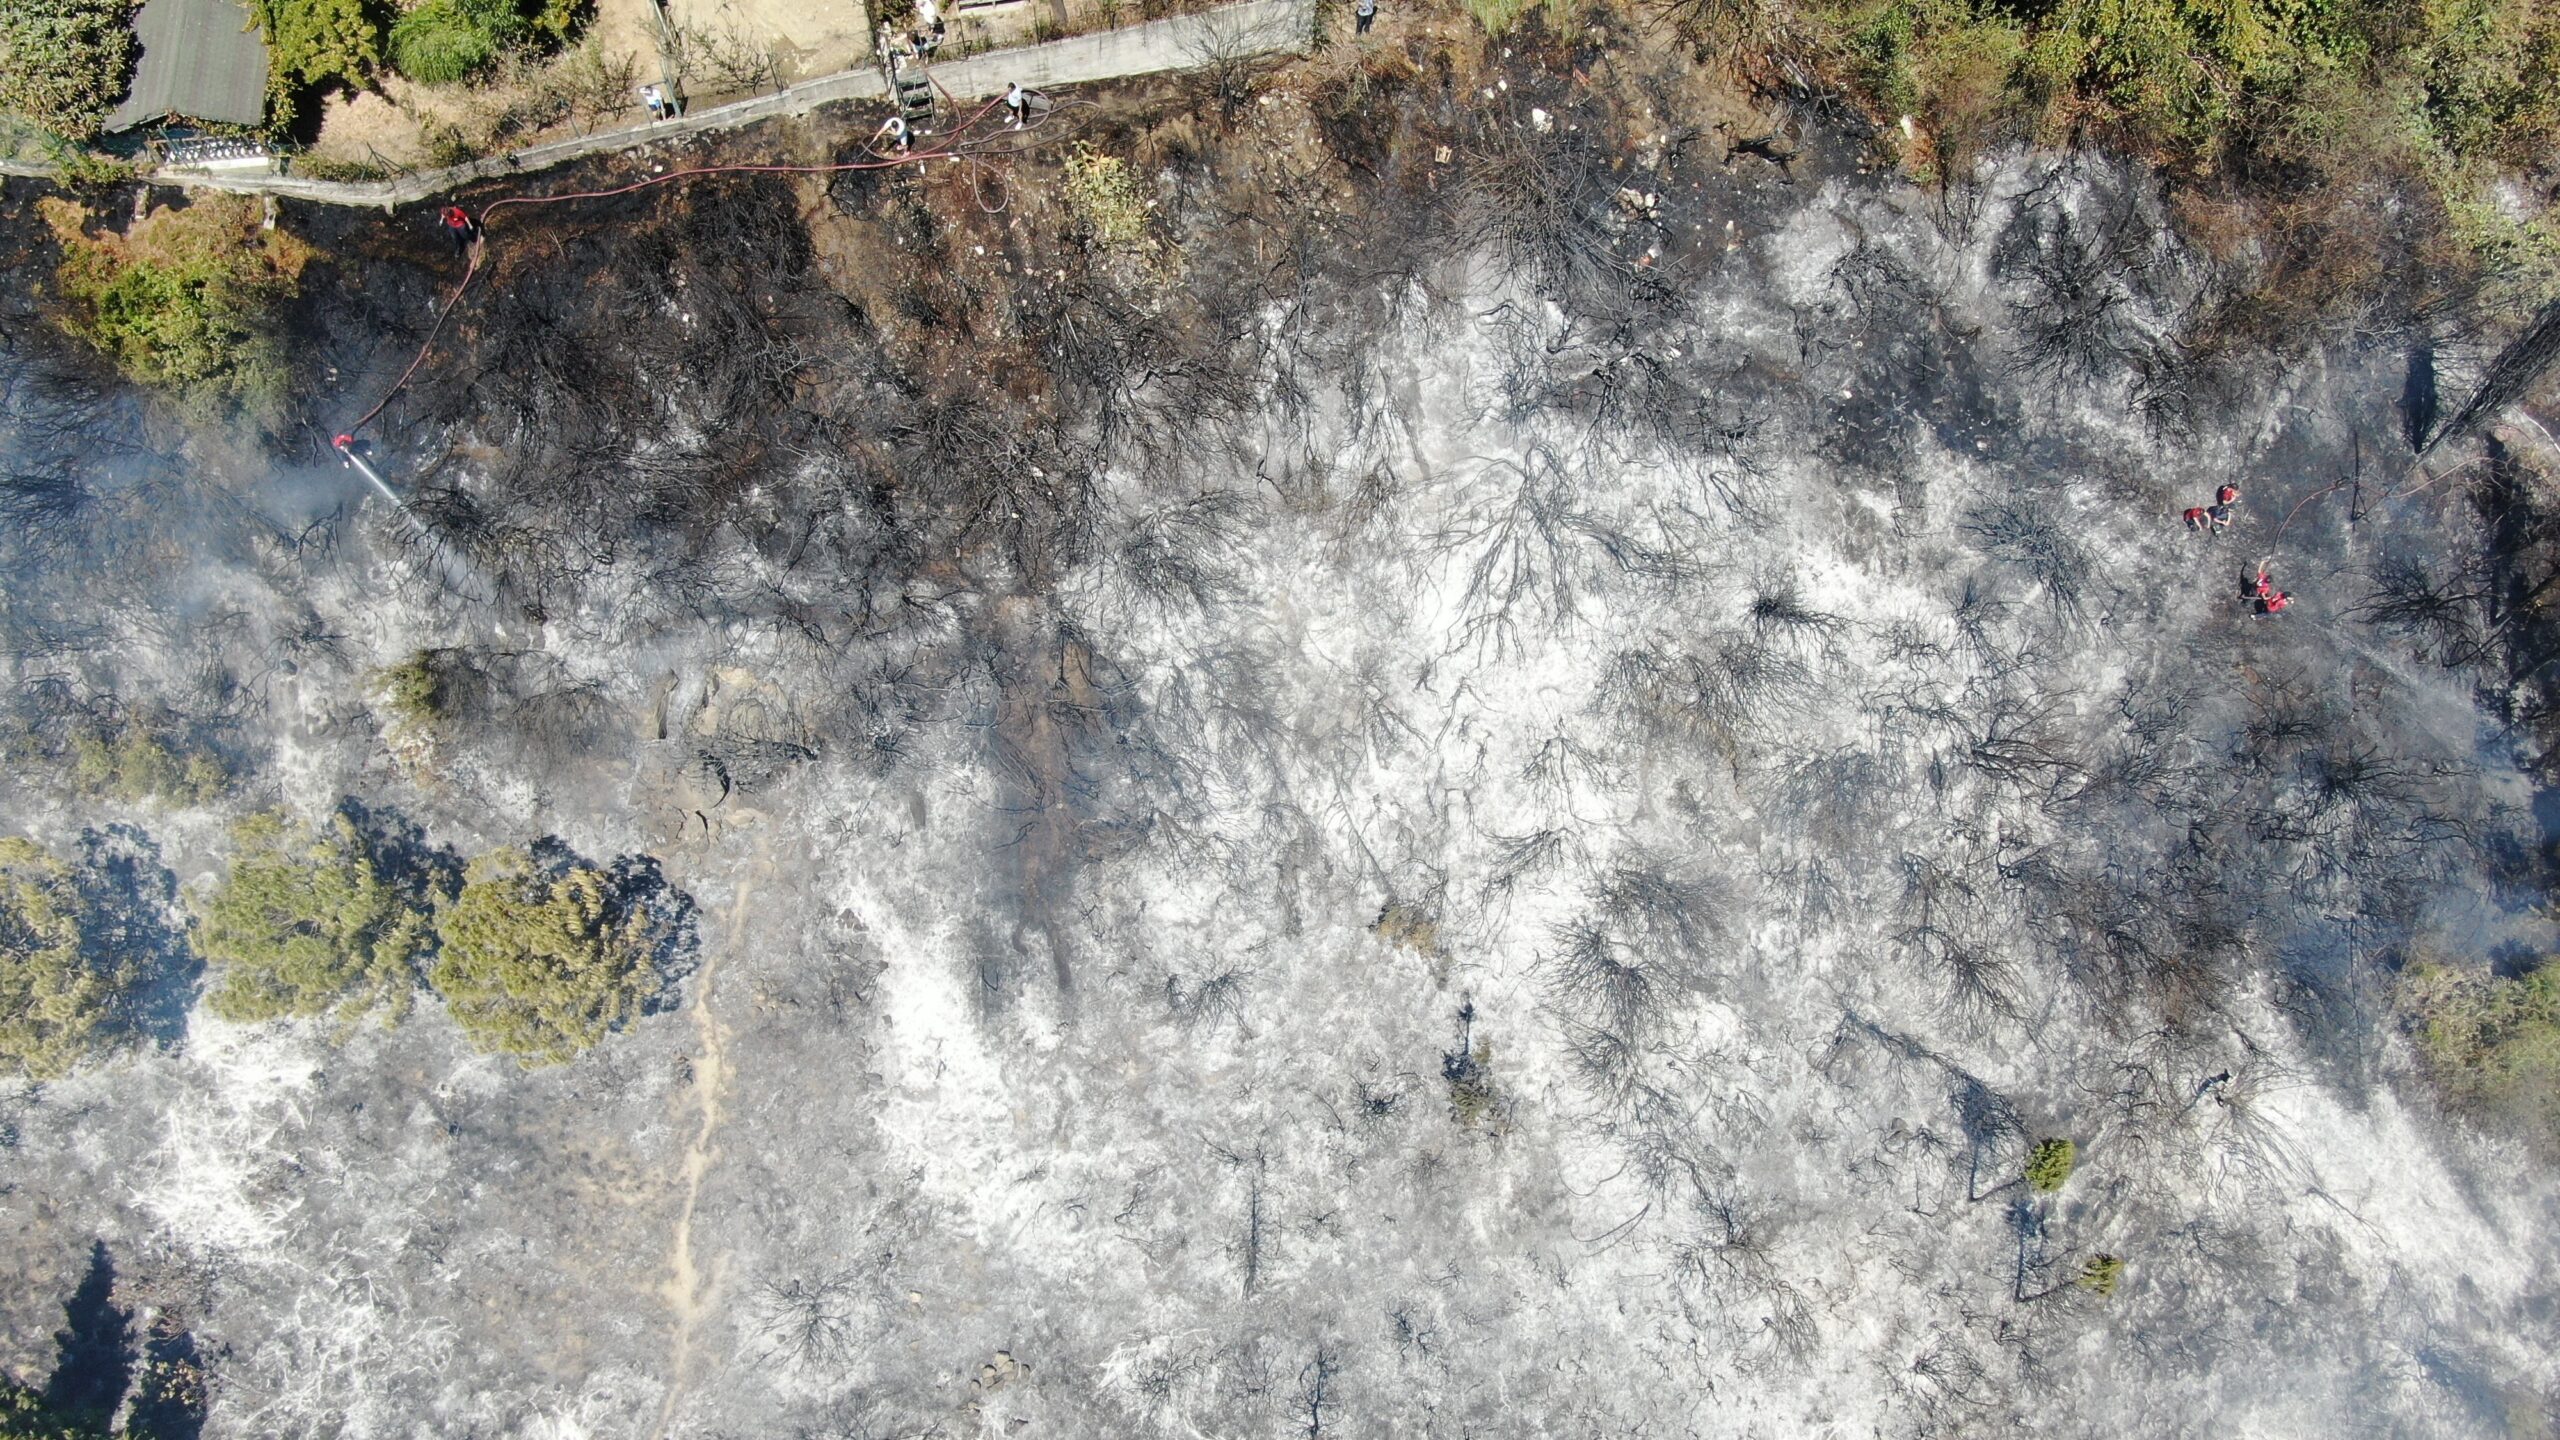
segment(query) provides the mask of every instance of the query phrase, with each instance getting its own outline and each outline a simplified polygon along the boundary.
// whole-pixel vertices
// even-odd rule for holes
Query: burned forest
[[[81,1435],[279,1437],[2550,1435],[2556,1421],[2560,970],[2550,970],[2560,686],[2560,448],[2547,433],[2560,314],[2444,265],[2421,221],[2359,232],[2369,284],[2233,233],[2234,200],[2101,145],[1991,144],[1926,176],[1891,161],[1894,124],[1804,78],[1754,83],[1634,15],[1492,35],[1431,26],[1061,93],[1018,132],[874,165],[859,105],[474,182],[475,247],[447,246],[432,204],[382,210],[9,177],[0,237],[0,733],[10,806],[0,872],[0,1231],[8,1237],[1,1400]],[[190,389],[95,341],[141,276],[174,275],[268,327],[187,331],[248,381]],[[258,265],[192,272],[200,230]]]

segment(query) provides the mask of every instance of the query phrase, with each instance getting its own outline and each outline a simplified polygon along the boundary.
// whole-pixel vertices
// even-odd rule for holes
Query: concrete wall
[[[1247,0],[1215,10],[937,64],[928,72],[942,90],[962,100],[998,94],[1016,80],[1033,90],[1193,67],[1307,49],[1313,38],[1315,0]],[[638,125],[554,142],[458,166],[374,183],[331,182],[286,174],[227,174],[169,169],[151,175],[152,183],[282,195],[316,202],[389,209],[427,199],[475,181],[543,169],[572,160],[684,135],[739,128],[773,117],[802,114],[833,101],[885,98],[886,81],[876,69],[866,68],[815,79],[768,95],[695,111],[675,121]],[[0,173],[51,176],[52,167],[0,163]]]
[[[990,53],[934,66],[930,73],[939,85],[957,97],[974,98],[999,93],[1015,80],[1034,89],[1196,67],[1212,63],[1309,48],[1314,34],[1314,0],[1248,0],[1218,10],[1069,38],[1034,47]]]

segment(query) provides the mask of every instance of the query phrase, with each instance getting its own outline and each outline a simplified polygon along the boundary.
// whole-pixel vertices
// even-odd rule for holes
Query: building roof
[[[268,51],[243,0],[147,0],[134,19],[140,52],[131,90],[103,126],[112,133],[174,116],[203,121],[253,125],[263,122],[268,80]]]

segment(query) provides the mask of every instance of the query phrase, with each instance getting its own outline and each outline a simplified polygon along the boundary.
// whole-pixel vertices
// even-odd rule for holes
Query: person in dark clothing
[[[2228,503],[2217,503],[2207,509],[2206,514],[2209,521],[2211,533],[2217,534],[2228,527],[2232,518],[2232,506]]]
[[[1355,34],[1364,35],[1368,33],[1376,17],[1377,0],[1358,0],[1355,12]]]
[[[449,205],[441,211],[440,224],[447,236],[453,242],[457,256],[467,255],[480,234],[478,223],[461,206]]]

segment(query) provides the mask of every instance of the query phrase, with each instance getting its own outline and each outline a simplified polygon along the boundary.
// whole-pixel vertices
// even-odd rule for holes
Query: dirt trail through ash
[[[693,1251],[693,1223],[704,1180],[717,1154],[715,1136],[722,1120],[722,1100],[730,1072],[726,1054],[727,1033],[711,1010],[721,958],[741,945],[757,876],[769,869],[770,850],[762,844],[739,878],[725,943],[706,952],[697,977],[692,1009],[699,1047],[692,1088],[697,1101],[699,1123],[678,1172],[685,1188],[670,1247],[669,1277],[659,1290],[675,1321],[666,1373],[666,1391],[652,1435],[658,1440],[666,1436],[691,1377],[696,1329],[722,1279],[723,1262],[715,1257],[706,1279]]]

